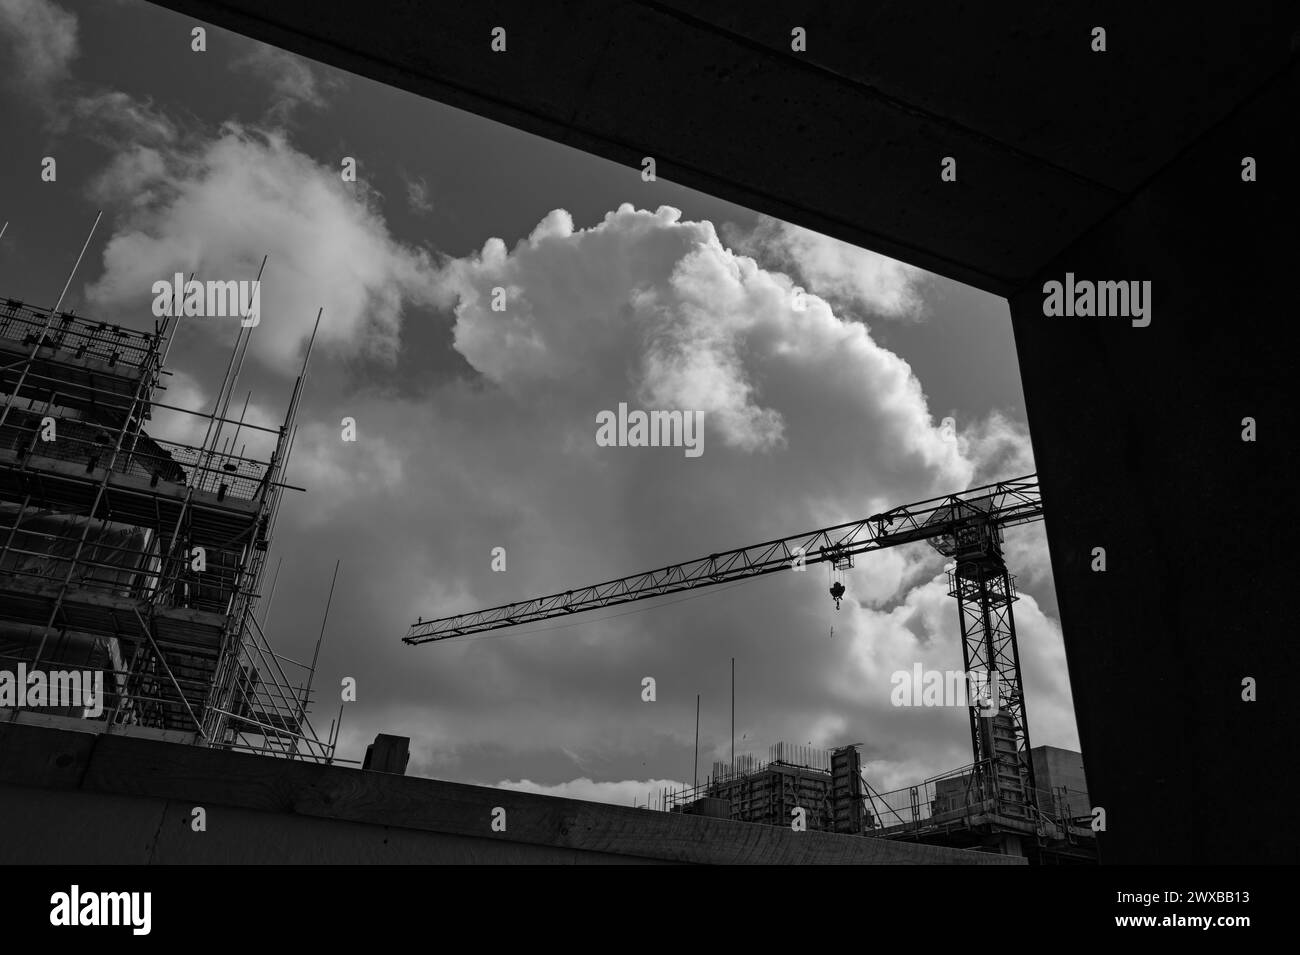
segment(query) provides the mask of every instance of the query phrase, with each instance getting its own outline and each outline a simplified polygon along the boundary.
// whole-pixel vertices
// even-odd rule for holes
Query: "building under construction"
[[[1080,754],[1055,747],[1041,746],[1031,751],[1038,788],[1030,799],[1016,783],[1018,775],[1000,767],[966,767],[928,779],[920,784],[882,793],[875,790],[863,775],[859,750],[852,745],[829,751],[780,743],[771,748],[766,763],[749,756],[739,757],[735,767],[715,761],[711,778],[697,788],[665,794],[664,807],[670,811],[789,828],[799,809],[806,829],[1024,856],[1040,864],[1096,862],[1095,838],[1090,827],[1090,807]],[[1014,766],[1015,740],[1006,714],[994,718],[992,738],[1004,740],[1004,761]]]
[[[836,827],[839,811],[847,811],[848,793],[839,794],[832,783],[831,764],[846,753],[857,754],[851,748],[833,753],[808,746],[795,746],[782,742],[770,748],[767,762],[759,762],[752,756],[739,756],[734,766],[719,762],[713,763],[713,775],[703,786],[683,793],[670,794],[667,807],[679,811],[777,826],[790,825],[793,810],[803,809],[807,828],[822,831],[850,831]]]
[[[254,614],[283,489],[307,362],[292,389],[283,421],[276,429],[260,426],[231,416],[231,401],[254,329],[242,324],[213,405],[203,412],[166,403],[166,362],[179,320],[162,316],[149,332],[100,323],[9,299],[0,305],[0,672],[84,674],[83,698],[0,701],[0,721],[31,723],[321,759],[333,751],[312,729],[307,716],[309,673],[272,652]],[[150,436],[150,422],[163,414],[181,416],[198,443],[179,443]],[[271,449],[261,456],[245,454],[248,443]]]

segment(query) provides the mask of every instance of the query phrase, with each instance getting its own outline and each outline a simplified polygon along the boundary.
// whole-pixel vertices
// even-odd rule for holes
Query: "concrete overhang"
[[[1008,296],[1089,229],[1121,207],[1150,179],[1282,69],[1293,55],[1300,8],[1280,1],[1233,3],[1230,18],[1200,7],[1083,2],[982,5],[937,2],[795,3],[568,0],[539,6],[497,0],[455,5],[373,0],[361,6],[336,0],[152,0],[166,7],[344,69],[638,168],[644,156],[656,158],[657,176],[840,238],[995,293]],[[957,159],[958,182],[940,182],[940,162],[946,155]],[[491,29],[507,29],[507,53],[490,51]],[[791,53],[791,30],[807,30],[807,53]],[[1092,29],[1106,28],[1106,53],[1092,52]]]

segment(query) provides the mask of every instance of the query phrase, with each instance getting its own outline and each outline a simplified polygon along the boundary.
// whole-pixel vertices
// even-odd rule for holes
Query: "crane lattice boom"
[[[730,551],[565,592],[414,624],[402,640],[413,645],[520,625],[790,569],[799,557],[807,564],[825,561],[841,562],[857,554],[924,539],[951,556],[948,544],[973,522],[1000,528],[1040,520],[1043,512],[1036,474],[896,508],[861,520]]]

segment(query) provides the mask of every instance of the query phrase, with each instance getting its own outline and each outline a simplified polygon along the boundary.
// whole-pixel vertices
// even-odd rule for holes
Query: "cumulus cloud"
[[[254,129],[230,121],[215,132],[191,124],[183,127],[150,100],[112,89],[55,91],[77,51],[78,18],[46,0],[0,0],[0,40],[13,45],[20,73],[45,100],[57,132],[75,131],[112,151],[111,161],[90,181],[90,197],[114,210],[114,229],[103,251],[103,273],[86,290],[90,304],[100,310],[138,311],[153,299],[152,284],[183,272],[201,281],[253,279],[265,254],[269,260],[261,291],[262,317],[251,359],[283,373],[295,368],[319,306],[326,310],[317,340],[324,346],[346,346],[364,355],[390,361],[396,356],[402,314],[407,307],[432,304],[435,296],[434,264],[429,252],[394,240],[379,209],[381,199],[362,183],[343,183],[337,168],[323,165],[293,146],[283,131]],[[268,46],[258,44],[235,64],[270,81],[279,100],[273,111],[298,105],[320,106],[331,81],[321,82],[306,61]]]
[[[319,109],[327,106],[326,93],[338,87],[340,81],[332,77],[322,79],[309,61],[290,52],[265,44],[257,43],[245,54],[234,59],[230,65],[232,70],[248,72],[267,83],[275,99],[268,111],[268,119],[280,123],[286,122],[294,111],[300,107]]]
[[[125,209],[103,252],[103,273],[86,292],[97,308],[139,306],[150,301],[153,282],[193,272],[199,281],[254,279],[264,253],[269,258],[261,289],[262,320],[256,331],[252,359],[286,371],[296,366],[303,341],[310,333],[318,306],[326,310],[317,341],[324,345],[345,345],[386,360],[395,357],[404,308],[434,301],[433,265],[428,253],[393,240],[373,198],[358,184],[343,183],[337,172],[294,148],[282,133],[253,130],[231,123],[213,137],[197,137],[172,146],[162,143],[121,153],[95,183],[95,197]]]
[[[808,291],[839,304],[863,309],[870,315],[893,319],[918,320],[923,314],[923,302],[920,292],[926,274],[921,269],[789,223],[764,216],[752,231],[728,234],[736,246],[770,267],[790,270],[805,282]]]
[[[921,388],[905,361],[877,345],[863,326],[841,322],[826,302],[813,296],[801,312],[791,306],[791,280],[723,247],[711,223],[681,221],[679,211],[665,206],[651,214],[626,204],[595,227],[576,231],[566,211],[554,210],[512,252],[494,238],[475,257],[453,263],[446,274],[458,298],[455,346],[477,370],[504,390],[519,393],[545,382],[552,393],[572,394],[593,375],[603,379],[611,402],[627,396],[654,407],[700,410],[725,445],[754,453],[786,448],[788,415],[768,399],[777,394],[806,409],[817,407],[831,420],[847,418],[843,438],[864,432],[890,445],[889,470],[918,465],[963,486],[972,471],[954,441],[941,436],[930,417]],[[504,313],[491,310],[492,288],[505,288],[510,306]],[[866,445],[847,452],[854,459],[883,450]],[[572,272],[581,280],[563,285],[556,279]]]
[[[403,469],[404,456],[385,434],[367,435],[362,447],[340,440],[340,428],[331,423],[308,422],[301,427],[296,437],[291,465],[294,481],[310,486],[316,505],[310,509],[307,520],[316,522],[332,520],[339,509],[349,507],[356,498],[385,492],[400,493],[406,479]],[[363,413],[358,420],[358,427],[368,427],[368,419]]]
[[[918,769],[926,767],[929,773],[971,761],[965,707],[895,706],[891,698],[894,673],[912,673],[918,663],[924,671],[962,671],[963,665],[960,631],[954,600],[948,596],[946,575],[940,574],[907,591],[901,600],[884,609],[848,604],[840,626],[849,644],[851,666],[835,676],[835,693],[859,700],[863,719],[876,730],[865,751],[871,783],[881,791],[916,783]],[[1032,744],[1078,748],[1059,620],[1045,613],[1035,597],[1024,592],[1014,606],[1019,651]]]
[[[964,453],[978,464],[973,480],[976,485],[1032,474],[1035,468],[1028,429],[1023,423],[1011,420],[1001,412],[995,411],[983,419],[971,422],[962,432],[960,439]]]
[[[433,205],[430,188],[426,180],[422,177],[404,179],[407,192],[408,205],[413,212],[419,215],[427,215],[433,211]]]
[[[121,91],[101,90],[76,98],[72,103],[70,114],[77,122],[80,133],[120,153],[133,154],[172,144],[178,139],[178,131],[174,123],[150,101],[139,99]]]
[[[78,26],[76,17],[49,0],[0,0],[0,49],[4,49],[16,66],[12,75],[20,86],[39,98],[44,99],[52,95],[55,89],[67,76],[70,63],[78,53]]]
[[[965,712],[900,710],[889,705],[888,673],[919,658],[938,668],[961,668],[955,603],[946,594],[940,555],[921,544],[860,557],[842,612],[832,609],[825,566],[676,598],[415,648],[397,642],[410,622],[557,591],[855,518],[997,477],[1028,451],[1020,427],[1000,419],[937,421],[909,364],[815,295],[801,312],[791,306],[791,279],[722,244],[710,223],[684,220],[675,209],[639,210],[625,205],[586,229],[556,209],[512,248],[499,238],[441,268],[438,281],[453,310],[452,343],[474,374],[434,380],[418,395],[359,393],[318,396],[312,412],[323,424],[291,471],[311,493],[288,508],[280,526],[312,554],[346,550],[345,562],[365,568],[366,586],[334,605],[338,627],[355,636],[337,660],[364,685],[381,686],[388,704],[353,718],[355,739],[398,730],[439,741],[411,770],[493,785],[504,778],[552,788],[583,780],[641,781],[691,759],[695,694],[702,693],[701,767],[726,757],[729,656],[738,661],[737,752],[762,755],[778,740],[830,746],[862,741],[876,788],[886,788],[970,762]],[[1034,599],[1016,604],[1035,743],[1072,744],[1059,627]],[[643,407],[697,407],[705,409],[705,454],[692,460],[671,448],[605,448],[595,445],[596,413],[622,401]],[[360,438],[345,446],[330,429],[343,413],[357,416]],[[658,679],[658,702],[639,700],[644,675]],[[506,574],[491,571],[491,553],[499,545],[509,554]],[[497,288],[505,290],[506,310],[491,309]]]

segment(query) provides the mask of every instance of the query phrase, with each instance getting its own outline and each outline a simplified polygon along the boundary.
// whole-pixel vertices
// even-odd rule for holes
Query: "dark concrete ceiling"
[[[893,0],[887,3],[709,1],[564,0],[540,5],[498,0],[452,5],[396,0],[275,0],[152,0],[197,18],[638,168],[643,156],[655,156],[658,176],[850,241],[1000,294],[1010,294],[1278,73],[1295,54],[1300,4],[1243,1],[1218,12],[1195,5],[1013,2],[996,5]],[[506,54],[490,51],[490,30],[499,25],[509,31]],[[940,182],[940,159],[957,158],[958,182]],[[790,52],[792,27],[807,29],[807,53]],[[1091,51],[1091,30],[1107,29],[1107,52]]]

